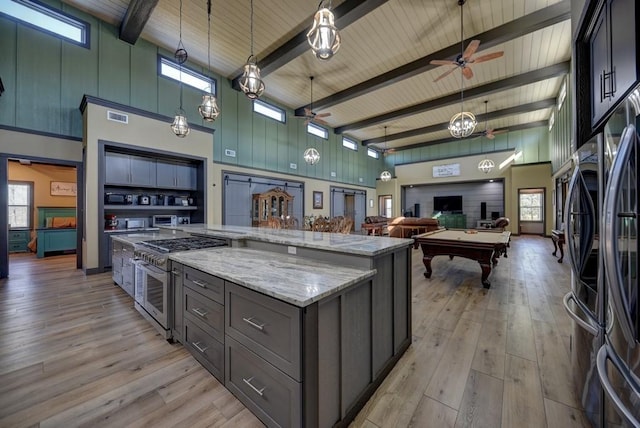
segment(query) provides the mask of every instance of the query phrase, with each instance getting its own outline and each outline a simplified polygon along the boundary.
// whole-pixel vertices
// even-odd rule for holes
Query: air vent
[[[108,120],[114,121],[126,124],[128,124],[128,115],[111,111],[107,111],[107,116]]]

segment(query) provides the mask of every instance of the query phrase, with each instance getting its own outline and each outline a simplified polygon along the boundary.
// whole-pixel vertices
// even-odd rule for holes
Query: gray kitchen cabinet
[[[133,245],[126,244],[122,244],[121,256],[122,258],[122,282],[121,286],[125,292],[133,298],[134,296],[134,288],[135,268],[135,264],[133,263],[134,253],[134,249]]]
[[[195,166],[187,163],[176,162],[169,160],[157,159],[156,164],[156,183],[158,188],[174,189],[195,190],[197,187],[197,170]]]
[[[189,267],[172,262],[172,269],[178,269],[182,271],[182,286],[181,301],[173,303],[175,308],[180,304],[181,310],[176,311],[175,316],[179,317],[182,311],[182,321],[177,320],[178,323],[184,323],[182,343],[201,364],[221,382],[224,383],[224,312],[224,290],[225,284],[224,280]],[[172,275],[175,286],[178,275]]]
[[[170,263],[172,297],[171,301],[173,305],[173,314],[172,333],[173,339],[183,343],[184,327],[184,296],[183,265],[172,261]]]
[[[123,282],[122,273],[122,243],[118,242],[111,242],[111,255],[112,277],[113,281],[117,284],[121,286]]]
[[[634,0],[607,0],[595,21],[589,42],[591,61],[591,123],[595,129],[606,116],[638,81],[638,66],[636,62],[636,28],[637,8]]]
[[[147,187],[156,187],[156,166],[153,158],[115,152],[106,151],[105,154],[105,184],[112,185],[140,186]]]

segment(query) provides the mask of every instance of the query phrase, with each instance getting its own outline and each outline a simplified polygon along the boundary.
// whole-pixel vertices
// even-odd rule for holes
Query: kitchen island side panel
[[[394,331],[393,335],[394,347],[394,354],[402,352],[411,342],[411,320],[412,316],[411,309],[411,292],[412,288],[411,267],[411,247],[403,250],[399,250],[393,253],[393,267],[392,269],[394,281],[393,288],[393,296],[394,316],[393,325]]]
[[[372,299],[371,303],[373,316],[371,321],[372,329],[372,370],[374,377],[378,375],[386,363],[392,356],[395,348],[394,343],[394,291],[395,289],[393,279],[394,279],[393,264],[396,253],[390,253],[376,259],[375,263],[378,273],[373,280],[372,295]]]

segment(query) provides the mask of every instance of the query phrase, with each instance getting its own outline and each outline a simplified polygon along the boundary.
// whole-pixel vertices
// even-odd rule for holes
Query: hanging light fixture
[[[203,94],[202,99],[202,103],[199,105],[198,110],[203,119],[208,122],[213,122],[219,116],[220,112],[216,98],[213,94],[213,88],[210,86],[208,93]],[[207,0],[208,26],[208,68],[209,76],[211,73],[210,61],[211,23],[211,12],[212,0]]]
[[[461,108],[460,112],[455,114],[451,119],[448,128],[451,135],[455,138],[465,138],[469,136],[474,132],[477,122],[475,115],[470,112],[464,111],[463,101],[464,83],[464,74],[461,72]],[[461,8],[461,57],[464,56],[464,46],[463,23],[463,10],[464,0],[458,0]]]
[[[239,81],[239,86],[248,98],[255,99],[261,96],[265,90],[265,86],[260,75],[260,70],[257,64],[257,59],[253,53],[254,46],[253,37],[253,0],[250,0],[250,33],[251,47],[250,54],[244,67],[244,71]]]
[[[478,169],[486,174],[487,173],[489,172],[494,168],[495,164],[491,159],[486,158],[482,160],[481,160],[478,165]]]
[[[321,0],[319,4],[318,9],[315,15],[312,27],[307,34],[307,38],[314,54],[319,60],[328,60],[337,52],[340,47],[341,40],[339,32],[335,25],[335,19],[334,15],[331,11],[331,1]],[[328,6],[324,5],[328,2]]]
[[[392,175],[388,170],[384,170],[380,175],[380,180],[384,182],[388,182],[392,179]],[[384,129],[384,147],[383,156],[386,155],[387,147],[387,127],[385,124]]]
[[[319,151],[312,147],[307,149],[306,149],[304,153],[303,154],[303,158],[307,164],[312,165],[316,164],[320,159],[320,156]]]
[[[174,55],[175,60],[180,65],[180,105],[177,111],[173,122],[171,128],[174,133],[177,137],[184,138],[189,134],[190,130],[186,116],[186,114],[182,107],[183,95],[182,70],[182,64],[188,59],[188,54],[182,43],[182,0],[180,0],[180,13],[179,36],[179,43]]]

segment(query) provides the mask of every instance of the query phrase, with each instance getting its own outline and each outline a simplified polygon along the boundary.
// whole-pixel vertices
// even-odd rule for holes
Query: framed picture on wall
[[[323,192],[319,191],[313,191],[313,208],[316,209],[322,209],[323,207]]]
[[[77,187],[76,183],[70,182],[50,181],[50,194],[53,196],[77,196]]]

